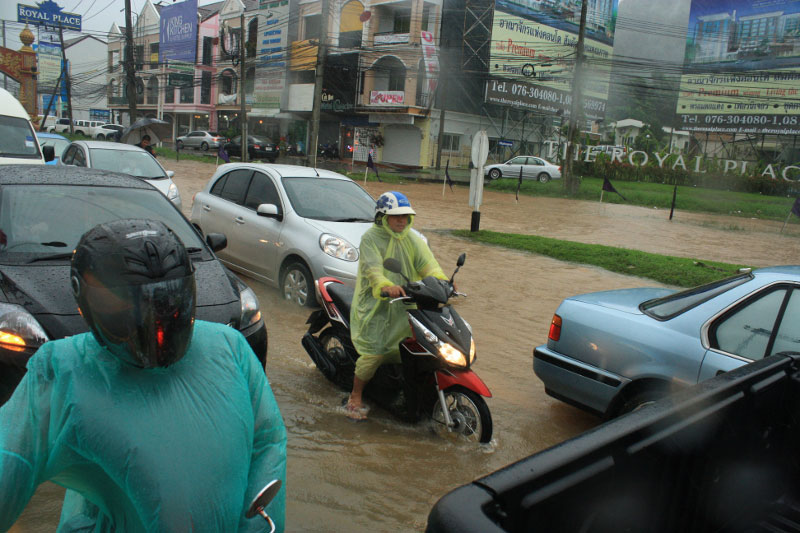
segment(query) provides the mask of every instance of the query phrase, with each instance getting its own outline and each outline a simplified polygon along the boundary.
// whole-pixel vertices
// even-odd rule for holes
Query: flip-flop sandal
[[[356,421],[363,421],[367,419],[367,409],[363,407],[356,407],[348,403],[344,406],[346,416],[350,419]]]

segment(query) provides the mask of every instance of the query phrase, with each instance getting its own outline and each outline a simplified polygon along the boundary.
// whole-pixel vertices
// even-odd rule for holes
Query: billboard
[[[194,64],[196,60],[198,20],[197,0],[186,0],[176,4],[163,6],[160,13],[160,32],[159,59],[161,63],[180,61]]]
[[[37,48],[38,90],[41,93],[53,94],[56,90],[59,79],[61,75],[62,57],[62,52],[60,46],[47,43],[40,43]]]
[[[692,0],[690,12],[684,63],[676,114],[676,126],[683,130],[725,133],[800,134],[800,101],[797,96],[800,85],[800,0]]]
[[[496,0],[491,36],[489,79],[486,91],[486,101],[503,105],[510,105],[541,112],[556,113],[561,110],[568,113],[571,107],[571,97],[580,19],[581,3],[574,0]],[[587,0],[587,23],[584,44],[585,59],[583,73],[583,108],[586,118],[604,118],[611,68],[614,30],[618,0]]]
[[[80,32],[82,24],[82,16],[79,14],[63,12],[62,8],[52,0],[46,0],[38,3],[36,7],[22,4],[17,4],[17,22],[39,26],[40,25],[45,25],[53,27],[60,27],[66,30],[70,30]]]
[[[258,35],[256,68],[254,84],[254,97],[251,104],[253,108],[252,114],[259,115],[259,109],[269,109],[275,112],[281,108],[281,97],[285,84],[287,61],[287,38],[289,18],[289,0],[277,0],[273,1],[261,0],[258,15]]]

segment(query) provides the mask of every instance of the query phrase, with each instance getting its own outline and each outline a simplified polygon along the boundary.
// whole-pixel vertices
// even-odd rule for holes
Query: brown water
[[[452,271],[459,253],[467,252],[467,262],[458,275],[459,289],[470,296],[454,304],[473,327],[478,357],[475,370],[494,394],[488,402],[494,420],[494,440],[485,447],[448,441],[434,435],[426,424],[412,426],[401,423],[374,407],[367,422],[353,423],[343,416],[340,406],[345,394],[323,379],[300,344],[308,312],[284,303],[273,288],[247,279],[259,297],[270,336],[267,372],[288,429],[287,530],[294,531],[418,531],[424,529],[431,506],[449,490],[597,425],[598,420],[546,396],[532,369],[532,348],[544,342],[553,312],[564,297],[583,292],[656,284],[644,280],[538,256],[480,245],[441,234],[435,229],[469,228],[471,211],[464,186],[442,197],[440,184],[385,185],[369,182],[366,187],[375,197],[389,187],[407,192],[418,214],[416,226],[428,235],[432,249],[446,273]],[[539,235],[639,249],[659,253],[758,265],[797,263],[798,242],[796,226],[786,235],[778,235],[781,223],[680,213],[669,223],[666,211],[598,203],[523,197],[518,204],[512,195],[486,192],[481,210],[481,228]],[[60,509],[61,489],[45,483],[12,531],[55,531]],[[186,212],[190,213],[192,196],[212,174],[208,165],[194,162],[164,163],[176,173]]]

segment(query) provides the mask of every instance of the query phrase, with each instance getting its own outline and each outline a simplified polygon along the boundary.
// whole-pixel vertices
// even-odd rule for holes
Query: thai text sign
[[[580,3],[556,2],[525,2],[513,0],[495,0],[495,9],[492,26],[489,57],[490,86],[486,96],[487,101],[503,105],[519,106],[543,112],[569,111],[578,39]],[[583,98],[592,104],[583,108],[588,118],[600,118],[604,116],[611,70],[615,14],[618,0],[600,0],[589,3],[584,44],[584,61],[582,67],[582,86]],[[492,85],[493,79],[502,85]]]
[[[370,96],[370,105],[385,106],[404,106],[404,91],[371,91]]]
[[[177,4],[163,6],[160,15],[160,42],[159,51],[161,63],[168,63],[172,61],[182,61],[194,64],[196,60],[198,19],[197,0],[187,0]]]
[[[434,37],[432,33],[427,31],[421,31],[421,42],[427,82],[425,92],[429,94],[435,91],[438,83],[439,69],[438,52]]]
[[[690,11],[684,66],[676,112],[676,125],[684,130],[726,133],[800,134],[800,15],[800,0],[774,0],[767,2],[751,0],[729,0],[722,4],[711,0],[692,0]]]
[[[18,4],[18,22],[36,25],[60,26],[64,29],[76,31],[80,32],[82,19],[80,14],[69,13],[63,12],[61,7],[51,0],[47,0],[38,4],[38,6],[33,6]]]

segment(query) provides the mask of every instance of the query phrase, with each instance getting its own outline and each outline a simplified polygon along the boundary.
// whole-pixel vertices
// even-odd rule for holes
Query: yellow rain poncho
[[[411,230],[414,216],[409,214],[409,222],[401,233],[396,233],[389,228],[386,215],[363,235],[359,249],[360,254],[355,292],[350,317],[352,342],[360,356],[357,364],[356,375],[363,380],[369,380],[381,363],[400,363],[398,343],[411,334],[406,312],[407,306],[399,302],[390,305],[389,299],[379,296],[383,288],[407,283],[401,276],[384,269],[383,263],[386,258],[395,258],[402,264],[402,273],[412,282],[430,276],[442,279],[447,279],[428,246],[420,236]]]
[[[265,531],[266,522],[260,517],[248,520],[244,514],[253,498],[271,479],[280,479],[285,485],[266,510],[282,532],[284,527],[286,467],[286,432],[278,407],[260,364],[242,335],[225,325],[196,321],[188,351],[182,359],[167,368],[140,369],[122,362],[99,344],[90,332],[44,344],[28,361],[28,372],[7,404],[0,409],[0,531],[5,531],[14,523],[40,483],[50,480],[67,488],[58,531]]]

